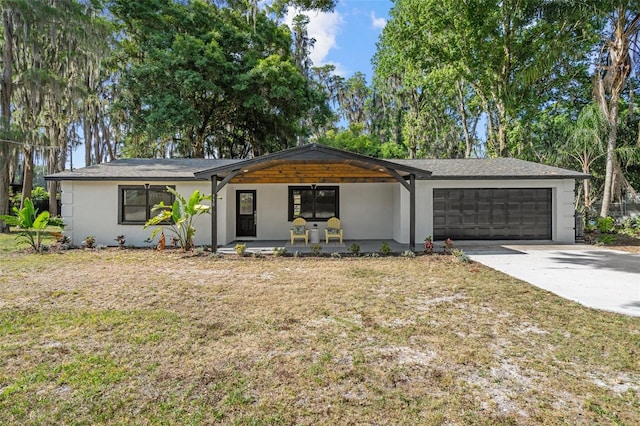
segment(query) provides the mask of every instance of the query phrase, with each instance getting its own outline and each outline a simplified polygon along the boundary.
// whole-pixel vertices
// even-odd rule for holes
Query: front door
[[[236,192],[236,210],[237,214],[236,223],[236,237],[257,237],[257,225],[256,194],[256,190],[240,190]]]

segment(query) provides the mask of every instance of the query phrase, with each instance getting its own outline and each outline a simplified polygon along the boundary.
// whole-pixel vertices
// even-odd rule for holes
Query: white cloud
[[[314,38],[316,41],[314,46],[310,53],[310,57],[316,67],[327,63],[325,60],[329,54],[330,50],[337,47],[336,37],[340,30],[344,20],[341,14],[337,12],[326,13],[322,12],[302,12],[290,7],[284,21],[291,29],[293,18],[297,15],[302,13],[308,16],[310,21],[307,29],[309,37]],[[339,64],[334,64],[337,68]]]
[[[352,74],[352,72],[348,70],[340,63],[332,61],[328,61],[323,64],[324,65],[331,65],[335,66],[335,70],[334,70],[333,74],[336,75],[346,78]]]
[[[381,17],[377,17],[375,11],[371,11],[370,15],[371,19],[371,23],[373,28],[381,30],[385,27],[387,23],[386,19]]]

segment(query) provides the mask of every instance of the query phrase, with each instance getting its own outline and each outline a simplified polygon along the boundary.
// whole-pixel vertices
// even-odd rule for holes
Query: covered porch
[[[363,253],[362,241],[371,253],[379,251],[383,239],[398,246],[391,249],[400,251],[416,247],[416,179],[429,179],[431,173],[425,170],[315,144],[309,144],[280,152],[197,172],[195,177],[210,180],[213,197],[211,221],[211,234],[212,250],[227,249],[238,241],[246,242],[249,249],[284,247],[290,251],[286,240],[291,221],[299,215],[305,218],[310,225],[321,226],[331,216],[348,218],[344,243],[338,246],[331,242],[322,249],[324,253],[347,251],[353,242],[360,244]],[[335,204],[329,209],[316,209],[316,198],[311,203],[313,208],[300,210],[292,200],[297,192],[305,189],[311,193],[318,191],[335,191]],[[373,210],[384,206],[387,213],[370,217],[365,227],[358,221],[358,214],[364,219]],[[225,208],[220,210],[218,200],[220,194],[226,195]],[[311,248],[301,244],[291,250],[302,252]],[[379,229],[386,229],[384,236],[379,233]],[[359,230],[349,237],[349,231]]]

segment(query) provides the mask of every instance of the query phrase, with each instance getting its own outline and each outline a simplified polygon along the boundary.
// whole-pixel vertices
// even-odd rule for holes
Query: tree
[[[564,2],[550,2],[539,0],[511,0],[500,2],[477,0],[462,2],[451,0],[398,0],[392,10],[390,20],[383,31],[376,56],[377,81],[402,80],[399,90],[406,94],[411,92],[428,97],[432,94],[423,90],[428,75],[438,69],[449,69],[450,75],[440,83],[449,85],[449,91],[436,88],[442,93],[458,95],[436,99],[449,106],[446,112],[456,118],[461,136],[467,137],[465,144],[471,139],[471,132],[465,135],[461,116],[470,121],[467,130],[473,127],[469,109],[460,109],[460,104],[477,106],[476,115],[482,115],[487,123],[486,149],[489,154],[498,156],[517,155],[521,147],[521,140],[511,138],[514,128],[527,128],[526,121],[535,116],[540,107],[549,103],[561,88],[562,76],[573,72],[574,68],[584,62],[595,33],[589,25],[577,26],[576,21],[584,16],[572,13]],[[421,114],[414,108],[413,119]],[[462,87],[462,97],[457,89]]]
[[[598,60],[598,66],[594,78],[594,94],[601,109],[609,124],[609,129],[606,147],[606,167],[601,210],[599,215],[606,218],[614,193],[616,184],[616,177],[621,180],[622,174],[616,159],[618,120],[621,96],[626,86],[633,67],[633,55],[638,53],[636,49],[640,30],[640,14],[634,11],[639,6],[633,1],[614,2],[614,7],[610,15],[610,23],[611,33],[603,43]]]
[[[8,141],[11,140],[11,116],[12,112],[11,103],[13,96],[14,85],[13,80],[13,39],[14,29],[11,9],[7,8],[2,8],[3,46],[2,62],[3,68],[2,79],[0,83],[0,136],[3,140],[0,141],[0,215],[5,215],[9,213],[9,187],[10,183],[9,166],[15,151],[15,146]],[[9,232],[9,227],[0,219],[0,232]]]
[[[220,156],[229,157],[246,157],[285,148],[305,130],[300,128],[299,121],[324,100],[320,98],[295,66],[291,52],[291,36],[285,27],[279,26],[262,12],[257,13],[253,24],[245,19],[241,11],[198,1],[180,2],[169,0],[131,2],[123,0],[113,0],[110,8],[122,24],[124,36],[119,44],[127,62],[122,64],[121,91],[118,107],[128,115],[133,127],[126,144],[127,154],[138,156],[176,155],[188,157]]]
[[[597,104],[588,104],[581,112],[575,124],[570,128],[567,148],[561,151],[565,154],[576,160],[580,166],[583,173],[592,175],[592,165],[606,153],[603,149],[603,140],[609,132],[609,123]],[[592,201],[590,179],[583,179],[583,186],[584,208],[586,214],[590,211]]]
[[[3,97],[4,109],[9,105],[9,114],[3,113],[7,125],[22,146],[21,155],[23,163],[22,202],[30,196],[33,180],[34,158],[38,156],[48,162],[50,172],[61,171],[64,167],[68,144],[67,130],[73,121],[78,120],[86,92],[81,90],[87,69],[99,60],[100,49],[105,43],[105,26],[95,16],[93,2],[78,0],[33,0],[29,1],[3,1],[4,77]],[[55,202],[56,184],[50,185],[51,199]],[[56,203],[52,207],[52,213],[56,215]]]

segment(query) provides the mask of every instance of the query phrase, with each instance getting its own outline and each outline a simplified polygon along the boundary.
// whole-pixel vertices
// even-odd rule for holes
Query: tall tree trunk
[[[49,212],[52,217],[58,215],[57,201],[58,183],[57,181],[48,181],[47,184],[49,196]],[[50,175],[62,170],[59,164],[64,154],[58,154],[58,150],[54,149],[50,149],[48,153],[47,171]],[[49,130],[50,140],[58,146],[60,150],[64,151],[65,147],[60,147],[61,136],[60,138],[61,131],[59,126],[52,124]]]
[[[11,102],[13,94],[13,22],[12,22],[9,9],[2,10],[3,32],[3,66],[2,79],[0,83],[0,106],[1,110],[0,123],[0,132],[6,137],[10,134],[11,128]],[[9,214],[10,173],[9,173],[12,154],[16,149],[7,142],[0,142],[0,215],[5,215]],[[0,232],[9,232],[9,227],[2,221],[0,221]]]
[[[498,131],[498,148],[497,157],[508,157],[507,146],[507,140],[506,125],[507,121],[506,114],[506,109],[503,103],[498,100],[496,104],[498,111],[499,116]]]
[[[24,207],[24,202],[26,198],[31,199],[33,186],[34,168],[34,152],[33,147],[30,146],[23,149],[23,154],[24,158],[23,163],[24,168],[23,171],[22,194],[21,203],[21,208]]]
[[[85,108],[85,114],[87,114],[84,121],[83,126],[84,143],[85,151],[85,166],[88,166],[92,164],[92,159],[91,155],[92,151],[92,142],[93,138],[92,133],[92,127],[89,121],[89,116],[90,112]]]
[[[613,197],[614,171],[614,165],[616,161],[616,157],[615,153],[617,142],[617,127],[618,105],[618,100],[614,103],[612,99],[612,104],[609,110],[609,116],[610,128],[607,140],[606,153],[605,179],[604,183],[602,203],[600,214],[601,217],[607,217],[609,212],[609,207]]]
[[[472,147],[472,141],[469,130],[468,125],[466,111],[466,106],[464,100],[464,94],[462,88],[462,82],[458,82],[456,83],[459,99],[459,112],[461,116],[461,120],[464,134],[465,142],[465,158],[470,158]]]
[[[594,93],[603,113],[608,120],[610,127],[607,142],[607,151],[602,204],[600,216],[605,218],[609,213],[609,206],[613,199],[616,159],[617,134],[619,102],[631,71],[630,45],[633,37],[639,32],[640,14],[636,14],[628,22],[626,9],[621,6],[616,9],[612,25],[613,29],[611,38],[606,40],[601,52],[599,67],[595,75],[594,88]]]

